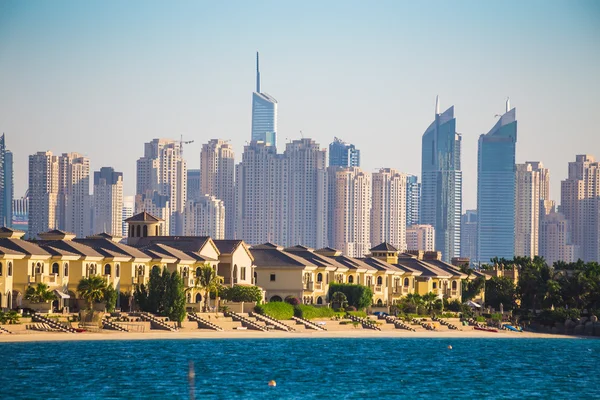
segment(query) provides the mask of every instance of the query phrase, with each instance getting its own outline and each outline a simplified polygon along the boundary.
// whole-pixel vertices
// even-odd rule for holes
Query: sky
[[[326,148],[335,136],[355,144],[361,151],[361,166],[369,172],[385,166],[420,176],[422,134],[434,118],[435,97],[439,94],[442,111],[454,104],[458,132],[462,133],[463,209],[476,209],[477,181],[477,141],[480,134],[488,132],[504,109],[507,95],[517,110],[518,132],[516,162],[541,161],[551,170],[551,198],[560,201],[560,181],[567,176],[568,162],[585,153],[600,157],[599,111],[600,99],[600,2],[596,1],[392,1],[171,1],[22,1],[4,0],[0,2],[0,128],[15,159],[15,197],[21,197],[27,188],[28,156],[38,151],[79,152],[91,158],[92,171],[108,165],[124,173],[125,195],[135,195],[135,164],[143,154],[144,143],[156,138],[195,140],[183,149],[189,168],[199,168],[200,146],[213,138],[230,139],[239,162],[245,144],[250,140],[252,91],[255,85],[255,52],[260,50],[262,90],[279,101],[278,149],[284,151],[285,142],[307,136]]]

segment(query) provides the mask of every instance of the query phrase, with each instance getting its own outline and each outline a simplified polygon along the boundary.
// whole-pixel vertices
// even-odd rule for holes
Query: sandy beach
[[[264,332],[247,330],[243,331],[231,331],[217,332],[204,330],[200,331],[189,331],[169,332],[165,331],[138,333],[115,332],[89,333],[82,333],[32,332],[0,335],[0,343],[13,342],[59,341],[114,340],[145,340],[184,339],[266,339],[273,338],[277,339],[310,338],[445,338],[449,339],[458,338],[505,338],[509,339],[520,338],[563,338],[578,339],[582,337],[526,332],[519,333],[502,331],[495,333],[472,330],[452,331],[424,331],[412,332],[401,330],[376,331],[361,329],[342,330],[319,332],[315,331],[295,332],[290,333],[278,331]]]

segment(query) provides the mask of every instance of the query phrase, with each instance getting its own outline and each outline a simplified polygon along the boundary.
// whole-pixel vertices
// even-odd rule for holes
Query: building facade
[[[494,257],[510,259],[514,258],[515,244],[515,155],[517,136],[516,108],[511,108],[507,99],[506,111],[492,129],[486,134],[482,134],[479,139],[478,158],[478,176],[477,199],[478,223],[478,262],[487,263]]]
[[[29,231],[28,227],[29,219],[29,202],[28,191],[24,196],[18,199],[14,199],[12,204],[12,222],[11,227],[16,230],[19,230],[25,232]],[[24,236],[27,238],[27,234]]]
[[[38,233],[47,231],[58,228],[58,222],[59,210],[58,206],[59,182],[59,166],[58,157],[53,155],[52,152],[40,152],[29,156],[29,178],[28,183],[29,187],[28,191],[29,203],[28,237],[32,239],[37,237]]]
[[[58,228],[75,234],[80,237],[84,237],[92,233],[93,216],[92,211],[93,205],[92,198],[90,194],[90,159],[78,153],[63,153],[58,159],[59,168],[58,183]]]
[[[145,144],[144,157],[137,160],[137,171],[136,194],[145,196],[145,199],[155,198],[151,192],[155,192],[162,196],[167,196],[169,211],[169,230],[172,235],[180,234],[183,230],[183,215],[187,192],[187,170],[186,163],[182,156],[182,144],[178,141],[166,139],[156,139]],[[147,209],[136,209],[136,212],[151,211]],[[136,204],[146,204],[146,202],[136,202]],[[155,208],[160,208],[160,205],[154,205]]]
[[[371,222],[371,243],[381,243],[386,242],[398,249],[406,250],[406,229],[407,179],[406,175],[401,173],[396,170],[388,168],[383,168],[372,175],[372,199]]]
[[[200,169],[187,169],[187,191],[186,200],[190,200],[194,201],[198,200],[202,197],[200,187]]]
[[[435,243],[437,250],[441,251],[443,260],[447,262],[460,255],[460,224],[462,207],[461,135],[456,132],[456,120],[454,116],[454,107],[450,107],[444,113],[440,113],[439,106],[439,99],[436,99],[435,119],[426,130],[422,138],[422,177],[420,213],[420,223],[434,226],[436,236]]]
[[[468,210],[462,215],[461,228],[461,249],[460,258],[467,258],[472,261],[478,260],[477,243],[477,210]]]
[[[421,185],[418,181],[418,177],[414,175],[408,175],[406,189],[407,187],[406,200],[406,226],[417,225],[419,224],[420,205],[421,191]]]
[[[13,172],[13,153],[6,149],[5,135],[3,133],[0,137],[0,216],[0,226],[11,227],[12,221],[12,204],[14,195]]]
[[[107,167],[103,167],[98,171],[94,171],[94,233],[107,233],[113,236],[118,236],[122,235],[123,213],[123,176],[122,172],[115,172],[113,168]]]
[[[262,141],[275,147],[277,146],[277,110],[278,104],[277,100],[268,94],[261,92],[261,82],[259,64],[259,54],[257,51],[256,58],[256,90],[253,94],[252,99],[252,118],[251,141]]]
[[[412,251],[435,251],[435,240],[436,236],[434,227],[430,225],[424,225],[414,225],[407,228],[406,232],[407,250]]]
[[[189,236],[209,236],[215,239],[224,239],[225,235],[225,231],[226,209],[222,200],[218,199],[214,196],[204,195],[201,199],[196,201],[190,200],[187,201],[184,215],[184,235]]]
[[[540,223],[539,246],[539,255],[543,257],[548,264],[551,265],[558,261],[563,261],[568,263],[577,261],[580,257],[580,246],[572,244],[571,229],[571,224],[562,213],[556,212],[553,206],[543,217]]]
[[[234,184],[235,164],[233,147],[226,141],[218,139],[212,139],[208,143],[203,145],[200,156],[200,193],[202,197],[205,195],[213,196],[220,200],[222,200],[225,208],[225,238],[231,239],[234,238],[235,213],[234,206]]]
[[[128,225],[125,221],[134,215],[135,207],[135,196],[124,196],[122,211],[122,232],[121,237],[128,237]]]
[[[336,137],[334,137],[334,141],[329,145],[329,166],[346,167],[360,167],[360,150],[356,149],[355,145],[347,143]]]

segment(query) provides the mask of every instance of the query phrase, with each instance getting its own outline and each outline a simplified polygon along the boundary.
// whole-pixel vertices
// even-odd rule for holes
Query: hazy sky
[[[208,2],[94,1],[0,1],[0,131],[7,134],[7,145],[15,154],[15,198],[23,195],[27,187],[28,155],[38,151],[79,152],[91,158],[93,171],[108,165],[124,173],[125,194],[135,194],[135,162],[143,153],[143,143],[157,137],[194,139],[184,150],[189,168],[198,168],[200,145],[212,138],[231,139],[239,161],[245,142],[250,140],[251,96],[255,83],[255,50],[261,51],[262,90],[279,100],[279,151],[283,151],[286,140],[300,138],[300,132],[326,147],[336,135],[361,149],[362,167],[370,171],[385,166],[420,175],[421,136],[434,117],[435,95],[440,95],[442,110],[454,104],[458,131],[463,134],[464,208],[476,208],[477,138],[495,125],[495,114],[503,112],[506,96],[517,109],[518,128],[517,161],[540,160],[550,169],[552,197],[560,200],[560,181],[567,176],[567,164],[576,154],[589,153],[600,159],[600,2],[596,1],[346,1],[212,1]]]

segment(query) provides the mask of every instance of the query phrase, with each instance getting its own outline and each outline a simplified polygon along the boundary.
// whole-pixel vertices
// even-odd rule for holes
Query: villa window
[[[118,264],[116,264],[115,271],[115,275],[116,277],[120,277],[120,265]]]
[[[437,287],[437,283],[435,282],[434,281],[432,285],[433,289],[436,289]]]
[[[246,280],[246,267],[241,267],[240,270],[240,276],[241,274],[240,279],[242,280]]]
[[[159,236],[159,230],[158,226],[159,225],[155,226],[155,236]]]
[[[140,237],[141,237],[141,227],[139,224],[136,229],[137,229],[137,235],[135,236]]]
[[[41,265],[40,263],[37,263],[35,267],[35,273],[38,274],[42,272]]]
[[[276,280],[276,274],[270,274],[270,280],[271,282],[275,282]]]
[[[146,237],[148,236],[148,227],[149,226],[145,225],[143,227],[143,236]]]
[[[456,290],[457,288],[457,283],[458,282],[454,281],[452,283],[452,290]]]
[[[69,273],[69,267],[68,263],[65,263],[64,266],[64,276],[67,277],[68,277]]]
[[[0,276],[2,276],[3,272],[3,266],[1,262],[0,264]]]
[[[52,266],[52,274],[59,274],[59,264],[57,263],[53,263]]]
[[[201,273],[201,267],[197,267],[195,272],[195,276],[198,278],[200,277]]]
[[[104,275],[110,275],[111,273],[111,268],[110,264],[106,264],[104,267]]]
[[[383,281],[382,277],[380,276],[378,277],[377,278],[377,285],[382,285]]]
[[[406,278],[404,280],[404,287],[408,287],[409,285],[409,280],[410,279]]]
[[[322,273],[318,273],[317,276],[317,282],[319,282],[319,283],[323,281],[323,277]]]
[[[12,276],[12,266],[13,268],[12,262],[8,262],[7,275],[8,276]]]
[[[348,283],[352,283],[354,282],[354,278],[351,274],[348,278]]]

